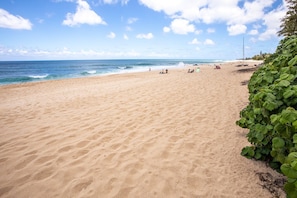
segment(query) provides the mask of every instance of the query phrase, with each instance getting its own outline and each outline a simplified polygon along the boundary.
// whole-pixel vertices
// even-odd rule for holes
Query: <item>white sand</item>
[[[187,74],[187,68],[174,70],[162,75],[155,71],[131,74],[125,74],[91,78],[62,80],[0,87],[0,197],[7,197],[129,197],[229,197],[243,198],[260,197],[273,197],[269,191],[263,188],[256,172],[268,172],[276,178],[280,175],[260,162],[246,159],[240,155],[241,149],[249,144],[245,136],[247,131],[235,125],[235,121],[239,119],[239,112],[247,105],[248,99],[247,86],[242,86],[241,82],[250,79],[251,72],[235,72],[239,69],[236,62],[222,65],[221,70],[216,70],[211,67],[202,66],[199,73]],[[282,191],[280,196],[285,197]]]

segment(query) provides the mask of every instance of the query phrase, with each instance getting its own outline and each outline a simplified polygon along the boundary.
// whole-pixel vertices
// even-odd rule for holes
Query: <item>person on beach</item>
[[[193,73],[194,71],[194,69],[190,70],[192,69],[188,69],[188,73]]]
[[[165,73],[163,68],[161,72],[159,73],[161,74],[167,74],[168,73],[168,69],[165,69]]]

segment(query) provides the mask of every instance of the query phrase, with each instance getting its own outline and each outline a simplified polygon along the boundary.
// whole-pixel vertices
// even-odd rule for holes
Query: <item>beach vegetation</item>
[[[249,60],[265,60],[270,57],[271,53],[264,53],[260,52],[260,54],[255,55],[250,58],[246,58]]]
[[[282,173],[288,178],[284,188],[289,198],[297,198],[297,35],[292,36],[288,36],[281,40],[275,52],[265,60],[263,66],[258,68],[252,75],[248,84],[249,96],[249,103],[240,113],[240,119],[235,123],[241,127],[249,129],[247,134],[247,138],[251,145],[243,148],[241,154],[246,157],[258,160],[263,160]]]

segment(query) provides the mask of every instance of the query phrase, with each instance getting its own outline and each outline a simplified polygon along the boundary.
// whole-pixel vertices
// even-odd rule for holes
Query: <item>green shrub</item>
[[[248,84],[249,94],[249,104],[240,113],[240,119],[235,123],[241,127],[249,129],[247,136],[248,140],[252,145],[243,148],[241,154],[249,158],[266,161],[274,168],[282,171],[283,174],[287,176],[288,180],[285,186],[288,197],[296,197],[297,193],[297,104],[297,36],[286,37],[281,41],[275,53],[270,56],[258,70],[254,72]]]

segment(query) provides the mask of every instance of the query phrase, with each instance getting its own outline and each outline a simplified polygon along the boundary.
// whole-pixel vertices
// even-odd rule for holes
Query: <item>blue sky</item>
[[[286,10],[285,2],[281,0],[0,0],[0,60],[49,60],[72,59],[118,59],[151,58],[186,59],[218,59],[231,60],[243,57],[243,37],[245,45],[245,56],[249,57],[262,52],[274,52],[281,38],[276,35],[281,23],[280,19],[285,16]]]

